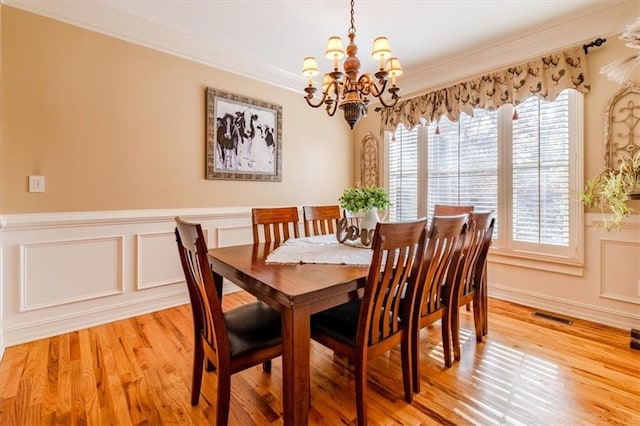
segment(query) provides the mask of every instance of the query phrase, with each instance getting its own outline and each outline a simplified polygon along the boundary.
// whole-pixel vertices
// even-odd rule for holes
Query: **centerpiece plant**
[[[345,190],[339,200],[341,207],[352,213],[356,213],[360,211],[366,213],[373,209],[386,209],[390,204],[389,198],[386,189],[382,187],[366,187],[358,185],[356,186]]]
[[[583,194],[581,196],[581,201],[589,207],[599,206],[602,211],[605,229],[609,230],[613,227],[620,229],[625,218],[635,211],[629,205],[629,200],[640,199],[640,151],[636,151],[635,155],[622,158],[616,168],[608,168],[604,170],[594,178],[586,182]],[[605,210],[611,211],[610,215],[605,214]]]

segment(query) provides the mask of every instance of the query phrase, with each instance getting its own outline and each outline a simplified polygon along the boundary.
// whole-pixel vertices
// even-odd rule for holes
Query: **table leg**
[[[283,395],[284,425],[307,425],[310,399],[310,314],[308,307],[299,307],[294,306],[283,309],[282,314],[283,335],[282,339],[283,353]]]
[[[488,332],[488,287],[487,289],[488,282],[486,263],[485,266],[482,277],[481,290],[482,288],[481,297],[482,308],[481,310],[483,318],[482,319],[482,335],[486,336]]]
[[[219,297],[222,299],[223,291],[223,284],[224,278],[219,274],[214,272],[213,275],[213,279],[215,287]]]

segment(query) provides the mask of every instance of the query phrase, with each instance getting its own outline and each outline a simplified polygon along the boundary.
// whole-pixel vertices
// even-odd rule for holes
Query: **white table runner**
[[[370,266],[373,251],[368,248],[364,248],[349,244],[342,244],[338,242],[334,234],[317,236],[289,239],[267,256],[266,263],[292,264],[299,263],[334,264],[355,265]]]

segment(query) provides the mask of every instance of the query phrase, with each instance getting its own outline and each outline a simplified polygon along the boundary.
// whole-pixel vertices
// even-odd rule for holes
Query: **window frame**
[[[498,238],[491,247],[488,261],[535,269],[540,269],[573,275],[582,276],[584,264],[584,210],[579,195],[583,189],[584,155],[584,95],[574,90],[568,90],[569,106],[568,118],[569,138],[569,242],[567,246],[557,246],[546,244],[514,241],[512,235],[512,217],[511,212],[513,204],[512,177],[512,119],[514,107],[508,103],[497,110],[498,118],[498,209],[499,223]],[[418,206],[417,217],[427,216],[427,164],[428,128],[425,124],[416,127],[418,134]],[[385,132],[384,140],[385,148],[383,153],[384,157],[383,179],[389,189],[389,144],[393,133]]]

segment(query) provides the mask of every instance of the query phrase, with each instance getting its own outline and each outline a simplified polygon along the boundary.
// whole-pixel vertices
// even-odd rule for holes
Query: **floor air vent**
[[[545,313],[537,311],[533,313],[534,316],[542,318],[561,323],[566,325],[570,325],[572,324],[572,320],[566,318],[560,317]]]

